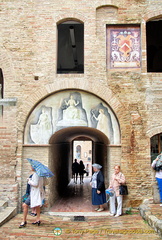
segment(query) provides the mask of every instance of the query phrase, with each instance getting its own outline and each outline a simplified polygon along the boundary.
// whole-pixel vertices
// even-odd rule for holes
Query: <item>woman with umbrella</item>
[[[19,228],[25,227],[27,223],[27,219],[28,207],[30,206],[31,208],[35,207],[36,209],[37,216],[36,217],[36,221],[31,224],[38,225],[39,227],[40,223],[40,208],[42,205],[43,200],[45,196],[43,180],[43,177],[49,177],[53,176],[53,173],[45,166],[36,160],[28,159],[29,163],[30,161],[32,171],[34,171],[32,178],[29,178],[27,179],[28,183],[31,187],[29,196],[23,204],[23,221],[19,226]]]

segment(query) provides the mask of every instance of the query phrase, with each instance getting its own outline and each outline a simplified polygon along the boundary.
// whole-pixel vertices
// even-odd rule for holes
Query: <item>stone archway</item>
[[[111,171],[114,162],[112,160],[115,154],[115,162],[119,164],[121,160],[120,129],[118,120],[114,112],[111,108],[110,105],[100,98],[93,94],[82,90],[76,90],[65,90],[52,94],[37,104],[28,117],[25,127],[24,134],[23,159],[28,158],[32,158],[40,161],[49,166],[56,176],[51,180],[47,191],[48,207],[50,207],[58,197],[69,182],[71,172],[72,156],[72,141],[80,137],[87,138],[92,142],[93,158],[93,162],[97,162],[103,165],[103,169],[106,181],[108,179],[108,175]],[[25,161],[23,161],[22,170],[23,175],[22,184],[22,188],[25,189],[26,183],[26,179],[29,173],[26,171],[27,167]]]
[[[72,174],[71,175],[72,156],[73,158],[72,151],[72,147],[73,147],[72,143],[74,139],[80,138],[84,139],[88,139],[92,141],[92,163],[97,162],[103,166],[102,172],[103,171],[105,178],[106,183],[108,179],[108,155],[109,147],[108,149],[109,142],[108,138],[99,130],[85,127],[70,127],[61,130],[56,133],[52,136],[50,140],[49,163],[50,169],[54,172],[55,176],[52,180],[50,184],[49,191],[49,208],[54,204],[55,200],[62,196],[64,190],[70,181]]]

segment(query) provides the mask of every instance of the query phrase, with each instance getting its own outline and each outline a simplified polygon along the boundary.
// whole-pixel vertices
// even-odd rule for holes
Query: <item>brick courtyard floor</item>
[[[28,223],[26,227],[20,230],[18,227],[22,219],[22,214],[18,214],[18,215],[5,224],[0,228],[0,240],[11,240],[15,239],[20,240],[35,240],[39,239],[43,240],[50,239],[76,239],[74,240],[83,239],[111,239],[109,240],[115,239],[128,240],[135,239],[146,240],[150,239],[154,240],[161,239],[148,224],[143,220],[139,214],[128,215],[124,215],[117,218],[109,216],[89,217],[85,217],[85,221],[74,221],[73,217],[48,216],[43,214],[41,217],[42,218],[42,222],[40,226],[34,226],[31,224],[33,221],[33,217],[29,216],[28,219]]]
[[[106,239],[115,240],[113,239],[130,240],[134,239],[147,240],[149,239],[154,240],[161,239],[158,235],[142,218],[137,210],[129,214],[124,214],[121,216],[116,218],[108,215],[109,211],[108,210],[107,204],[104,204],[106,208],[104,212],[98,213],[94,211],[94,207],[92,207],[90,197],[91,193],[91,189],[89,186],[89,179],[85,179],[84,185],[79,184],[75,185],[71,182],[69,189],[63,198],[57,201],[54,206],[50,210],[50,214],[41,214],[41,225],[39,226],[32,225],[32,222],[34,222],[34,218],[28,214],[28,222],[26,228],[19,229],[19,225],[22,220],[22,213],[17,215],[12,219],[1,227],[0,228],[0,240],[35,240],[39,239],[43,240],[50,239],[63,239],[82,240],[86,239],[93,240],[99,239],[101,240]],[[162,211],[162,207],[160,208],[159,204],[151,205],[154,213],[161,217]],[[73,216],[84,216],[84,221],[75,221]]]

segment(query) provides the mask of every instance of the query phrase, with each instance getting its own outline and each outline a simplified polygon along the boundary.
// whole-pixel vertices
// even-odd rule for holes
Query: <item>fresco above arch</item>
[[[99,130],[105,134],[108,138],[111,144],[120,144],[120,130],[118,122],[113,112],[110,107],[106,103],[96,96],[86,92],[82,91],[72,91],[69,90],[56,93],[48,97],[39,103],[36,107],[31,113],[27,121],[25,129],[24,140],[24,144],[48,144],[50,137],[56,132],[61,129],[69,127],[80,126],[95,128]]]

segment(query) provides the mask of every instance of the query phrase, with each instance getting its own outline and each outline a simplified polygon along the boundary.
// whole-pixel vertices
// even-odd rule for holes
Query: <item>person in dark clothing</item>
[[[95,163],[95,164],[92,165],[94,173],[92,177],[90,185],[92,186],[92,204],[97,206],[95,210],[99,212],[103,211],[104,209],[103,204],[106,203],[106,197],[105,190],[104,177],[101,171],[99,170],[103,167],[100,165]]]
[[[78,184],[77,183],[77,179],[79,171],[79,162],[78,164],[77,159],[75,159],[72,165],[72,174],[74,179],[74,183]]]
[[[84,165],[82,160],[80,160],[79,167],[80,183],[80,184],[84,182],[83,181],[85,171],[84,168],[85,170],[85,165]]]

